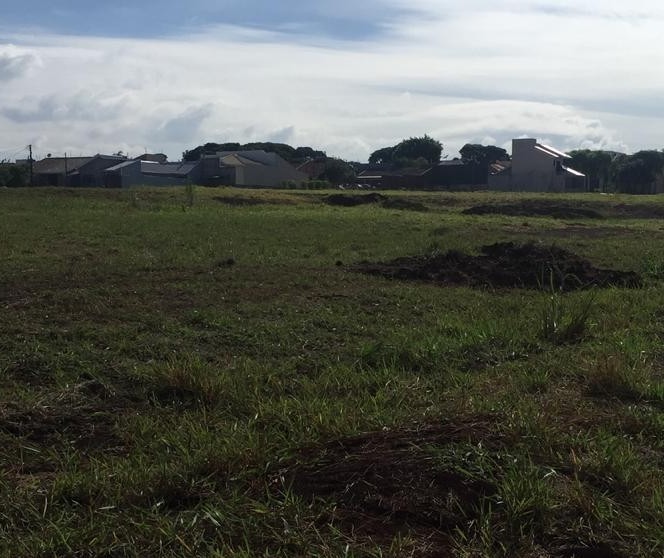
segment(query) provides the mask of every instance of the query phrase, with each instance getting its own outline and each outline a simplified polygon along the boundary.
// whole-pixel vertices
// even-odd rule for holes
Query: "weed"
[[[553,493],[551,483],[552,470],[546,470],[536,466],[528,460],[520,460],[504,469],[499,489],[499,503],[503,508],[506,526],[512,537],[518,540],[529,539],[536,535],[541,536],[548,519],[554,512]]]
[[[193,207],[195,200],[195,188],[194,184],[189,181],[185,184],[185,201],[186,207],[190,208]]]
[[[557,345],[578,342],[587,332],[595,298],[593,293],[586,294],[580,302],[567,299],[564,294],[557,290],[552,289],[547,295],[540,315],[539,334],[541,339]]]
[[[164,403],[188,404],[195,403],[208,407],[217,404],[226,386],[226,375],[214,366],[204,362],[195,355],[184,359],[177,359],[173,358],[166,362],[155,365],[149,373],[149,380],[152,385],[152,395],[158,401]]]
[[[625,356],[620,354],[602,355],[587,368],[585,372],[587,387],[590,394],[595,396],[614,397],[628,401],[639,400],[642,396],[647,380],[647,375],[645,367],[639,363],[630,364]]]
[[[500,530],[496,525],[496,515],[491,501],[486,501],[480,505],[476,519],[471,520],[465,528],[456,528],[452,542],[455,556],[459,558],[502,557],[508,556],[508,550],[501,540]]]
[[[656,257],[657,256],[648,255],[644,258],[642,268],[644,274],[655,279],[662,279],[664,276],[664,259]]]

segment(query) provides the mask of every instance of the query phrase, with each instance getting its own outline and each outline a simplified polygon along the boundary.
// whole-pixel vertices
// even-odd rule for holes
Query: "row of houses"
[[[458,159],[442,161],[435,165],[423,168],[386,169],[379,166],[362,168],[357,177],[358,183],[375,188],[404,188],[413,187],[423,189],[484,189],[502,191],[569,192],[582,192],[588,189],[587,177],[582,173],[570,167],[568,163],[570,156],[550,146],[540,143],[536,139],[526,138],[512,140],[512,155],[510,160],[492,162],[487,166]]]
[[[221,185],[274,188],[285,184],[299,185],[317,176],[324,167],[324,161],[311,161],[296,169],[277,154],[260,150],[226,151],[203,155],[199,160],[169,163],[163,154],[144,155],[132,160],[120,155],[65,158],[49,157],[33,164],[33,183],[38,186],[81,186],[123,188],[141,185],[164,186],[195,184],[212,186]],[[357,169],[356,183],[361,186],[385,189],[482,189],[510,191],[533,191],[550,192],[583,191],[587,189],[586,175],[568,166],[570,157],[563,152],[532,139],[515,139],[512,143],[512,158],[506,161],[495,161],[483,166],[458,159],[448,160],[423,168],[392,169],[380,166],[365,165]]]
[[[171,186],[188,184],[245,186],[275,188],[287,183],[299,184],[309,179],[308,175],[296,169],[275,153],[268,153],[263,150],[224,152],[205,155],[196,162],[168,162],[163,154],[145,155],[132,159],[122,156],[96,155],[89,157],[48,157],[33,164],[33,184],[37,186],[61,186],[76,187],[80,186],[122,188],[142,185],[151,186]]]

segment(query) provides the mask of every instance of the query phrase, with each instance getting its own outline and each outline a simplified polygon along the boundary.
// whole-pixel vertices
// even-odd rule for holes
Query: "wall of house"
[[[399,189],[404,190],[427,189],[431,189],[428,179],[427,174],[384,174],[374,171],[369,171],[368,175],[364,176],[361,174],[356,177],[355,184],[364,185],[379,189]]]
[[[562,162],[562,158],[555,158],[536,149],[537,140],[533,139],[514,139],[512,143],[512,174],[511,189],[516,191],[561,192],[565,190],[565,174],[562,169],[557,170]]]
[[[299,184],[306,181],[308,178],[306,174],[298,171],[290,165],[286,166],[258,166],[249,165],[236,168],[236,186],[275,187],[281,187],[284,182],[293,181]]]
[[[589,185],[586,177],[582,177],[576,176],[571,173],[565,173],[565,192],[584,192],[589,191]]]
[[[136,161],[134,164],[128,165],[116,171],[106,172],[104,183],[106,187],[121,187],[125,188],[139,186],[183,186],[190,183],[195,184],[200,184],[200,173],[199,166],[195,169],[187,176],[159,175],[146,174],[141,171],[141,161]]]
[[[64,173],[35,173],[33,176],[33,184],[38,187],[51,186],[65,186],[65,178]]]
[[[200,168],[200,184],[208,186],[232,186],[237,184],[236,167],[220,166],[220,160],[218,156],[207,156],[201,159]]]
[[[113,188],[130,187],[138,184],[141,176],[140,169],[140,161],[136,160],[130,165],[125,166],[115,171],[104,171],[104,186],[108,188]]]
[[[512,183],[512,179],[511,172],[506,171],[502,173],[488,176],[487,189],[495,191],[509,191],[513,190]]]
[[[204,157],[201,162],[201,170],[200,183],[211,186],[220,185],[225,185],[255,187],[281,187],[284,182],[293,181],[299,184],[308,180],[307,174],[296,169],[291,165],[273,153],[267,153],[260,151],[250,151],[239,153],[243,156],[251,155],[251,158],[264,163],[255,165],[250,164],[234,166],[220,166],[220,159],[218,155]]]
[[[432,167],[428,175],[429,183],[433,188],[448,189],[453,190],[460,189],[467,190],[480,189],[487,184],[487,170],[480,165],[466,163],[462,164],[442,164]]]
[[[122,162],[122,158],[114,159],[96,158],[78,168],[78,174],[68,177],[68,182],[70,186],[77,187],[105,187],[105,180],[103,171]]]

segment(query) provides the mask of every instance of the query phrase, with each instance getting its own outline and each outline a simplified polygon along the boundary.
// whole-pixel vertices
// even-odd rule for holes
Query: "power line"
[[[18,154],[29,150],[29,146],[23,146],[12,150],[12,148],[0,151],[0,161],[5,159],[10,160],[16,157]]]

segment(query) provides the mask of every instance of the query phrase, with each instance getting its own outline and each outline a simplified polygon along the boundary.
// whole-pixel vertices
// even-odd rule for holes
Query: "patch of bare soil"
[[[282,200],[264,198],[266,199],[260,199],[247,196],[241,196],[237,195],[235,196],[214,196],[212,199],[223,204],[233,206],[253,206],[263,204],[280,204],[287,203]]]
[[[362,205],[380,203],[384,202],[388,199],[387,196],[377,193],[370,193],[368,194],[332,194],[324,198],[324,200],[328,205],[348,207],[352,207]]]
[[[324,200],[328,205],[348,207],[352,207],[369,204],[378,204],[387,209],[419,211],[428,211],[428,207],[421,203],[404,198],[398,197],[390,197],[377,193],[370,193],[366,194],[333,194],[325,197]]]
[[[52,385],[54,381],[52,370],[52,365],[47,359],[43,358],[36,354],[26,355],[10,363],[5,369],[6,376],[20,382],[34,386],[39,386]]]
[[[382,207],[389,209],[405,210],[416,211],[428,211],[428,207],[423,204],[419,202],[412,201],[404,198],[389,198],[382,203]]]
[[[482,247],[480,255],[476,256],[454,251],[438,254],[398,258],[391,261],[374,263],[363,262],[352,267],[354,271],[395,279],[423,281],[446,285],[460,285],[474,287],[544,289],[552,288],[568,291],[596,286],[605,287],[610,285],[634,288],[641,286],[642,280],[638,273],[596,268],[587,260],[569,251],[552,245],[548,246],[536,244],[518,244],[510,242],[502,242]]]
[[[287,490],[308,501],[325,501],[332,509],[322,520],[359,541],[367,540],[389,549],[396,536],[405,536],[414,544],[411,555],[429,558],[450,556],[452,551],[452,537],[459,529],[462,533],[477,521],[484,501],[499,498],[498,486],[487,479],[486,474],[472,469],[462,455],[459,468],[435,457],[437,452],[456,443],[469,443],[497,456],[509,449],[512,437],[498,433],[494,425],[499,417],[492,415],[479,415],[448,423],[432,424],[410,428],[387,429],[339,439],[323,445],[302,448],[294,458],[280,465],[280,469],[272,473],[269,480],[271,490],[278,494]],[[562,537],[539,541],[541,552],[535,556],[557,558],[627,558],[613,546],[601,542],[587,543]]]
[[[611,204],[608,216],[622,218],[651,219],[659,219],[664,218],[664,206],[660,205],[642,203],[638,204],[624,204]]]
[[[461,211],[465,215],[489,215],[494,214],[512,216],[522,216],[526,217],[535,216],[550,217],[560,219],[601,219],[605,216],[596,209],[581,206],[577,203],[559,201],[537,200],[524,200],[519,202],[513,203],[480,204]]]
[[[0,431],[40,445],[48,446],[63,444],[82,450],[124,451],[124,444],[114,428],[119,413],[127,407],[108,391],[107,387],[96,381],[87,381],[39,402],[27,409],[0,408]]]
[[[216,196],[212,198],[215,201],[222,203],[226,205],[237,206],[250,206],[257,205],[263,202],[254,198],[243,196]]]
[[[606,202],[551,200],[526,199],[518,202],[485,204],[480,204],[463,210],[462,214],[473,215],[498,215],[532,217],[549,217],[559,219],[592,219],[615,218],[638,219],[657,219],[664,218],[664,206],[657,204],[648,204],[644,203],[630,204]]]
[[[465,441],[476,443],[481,440],[489,447],[497,447],[503,442],[492,430],[490,417],[481,417],[464,423],[429,426],[417,429],[388,430],[369,433],[332,442],[322,447],[303,449],[294,461],[287,465],[273,477],[273,486],[290,488],[298,496],[312,500],[322,498],[335,504],[334,517],[330,518],[339,527],[360,537],[371,537],[375,542],[389,544],[395,536],[407,532],[421,542],[419,556],[446,556],[449,549],[449,534],[476,515],[480,500],[497,492],[495,486],[483,479],[471,478],[462,472],[439,467],[427,447]]]

